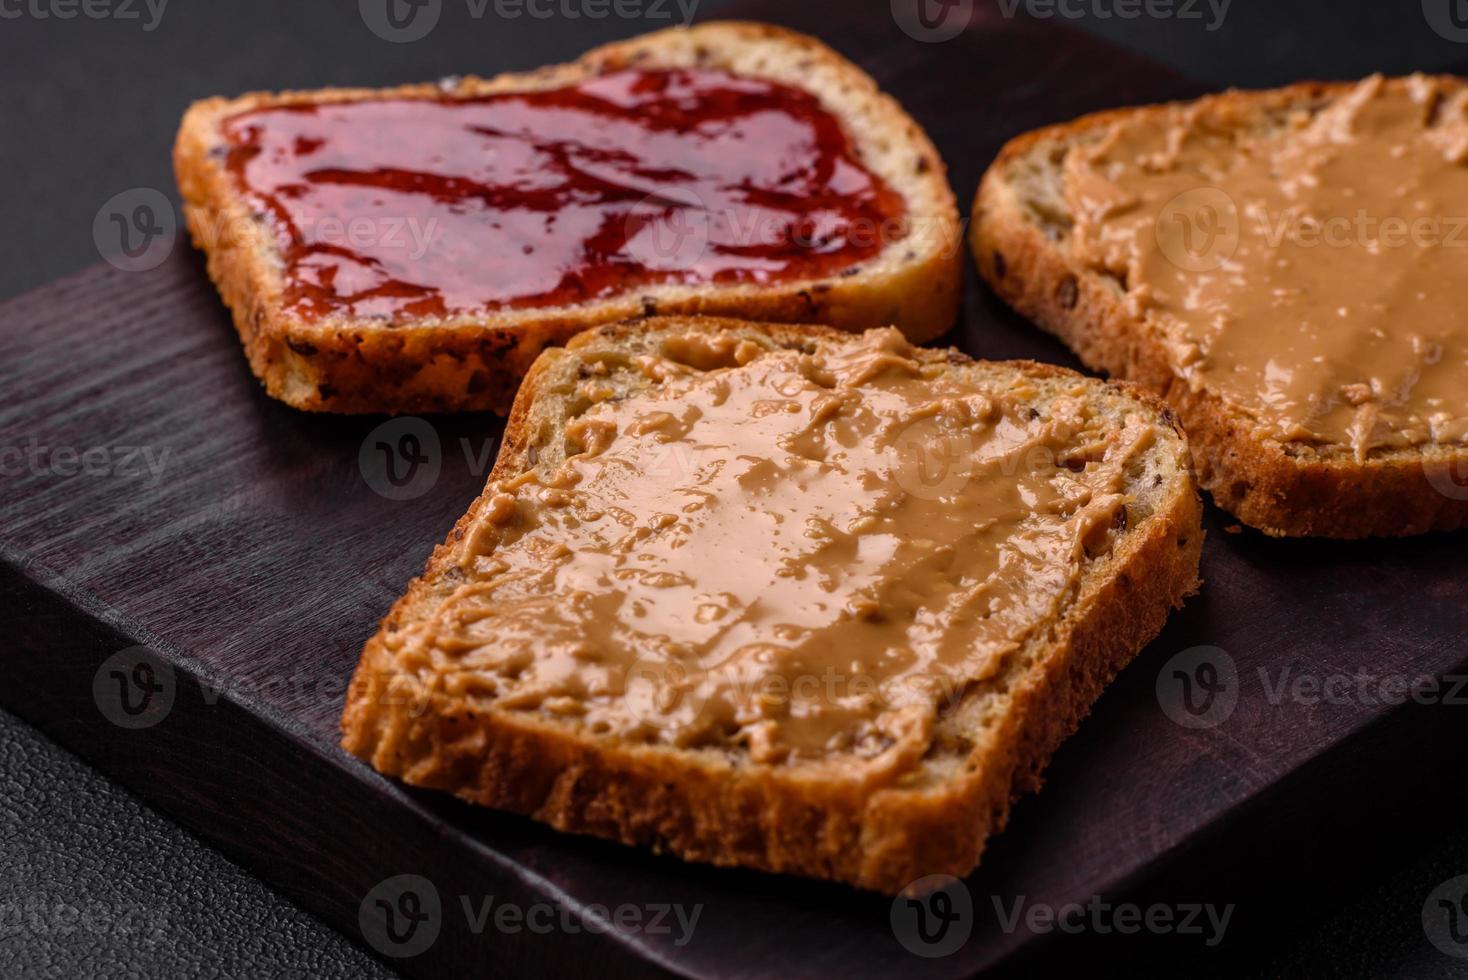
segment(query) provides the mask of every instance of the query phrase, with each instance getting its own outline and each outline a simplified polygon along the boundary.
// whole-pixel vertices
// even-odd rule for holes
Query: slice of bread
[[[1020,794],[1039,789],[1043,767],[1111,680],[1159,631],[1169,611],[1195,590],[1203,530],[1184,438],[1166,408],[1144,391],[1035,362],[979,363],[956,351],[912,348],[891,328],[854,335],[823,327],[664,317],[600,327],[540,356],[520,390],[490,482],[367,643],[345,701],[343,747],[387,775],[539,819],[559,829],[649,847],[687,860],[812,876],[895,894],[927,874],[968,874]],[[696,726],[671,737],[694,677],[661,658],[679,644],[643,638],[624,647],[597,632],[605,622],[654,622],[683,640],[715,621],[746,644],[727,659],[705,662],[709,672],[733,670],[760,691],[780,680],[793,620],[848,593],[865,597],[816,629],[843,630],[832,644],[855,674],[875,681],[905,647],[882,630],[980,630],[991,617],[1002,634],[955,647],[959,658],[927,675],[881,738],[841,729],[838,700],[855,685],[795,695],[758,720],[693,704]],[[980,459],[988,437],[1007,445],[1003,473],[1030,473],[1082,509],[1057,518],[1046,498],[1017,495],[1013,528],[953,511],[973,470],[902,469],[903,435],[883,427],[868,447],[886,474],[838,484],[853,494],[845,502],[821,480],[851,464],[850,398],[909,375],[921,396],[913,417],[948,434],[956,466]],[[872,596],[857,586],[896,549],[912,546],[982,563],[1006,554],[1021,564],[966,580],[947,565],[952,593],[979,580],[985,609],[911,603],[932,566],[916,563]],[[839,713],[814,756],[771,750],[770,720],[808,719],[829,708]],[[907,537],[832,528],[885,506],[927,508]],[[1048,579],[985,533],[1042,534],[1061,544]],[[841,538],[825,577],[792,569],[789,545]],[[732,627],[718,617],[721,588],[754,589]],[[782,496],[761,497],[756,473],[804,473]],[[1015,610],[993,595],[1040,597],[1034,621],[1004,618]],[[645,562],[644,549],[688,556],[679,575]],[[689,504],[643,515],[632,502],[641,494]],[[789,603],[789,575],[824,588]],[[984,501],[1003,497],[1003,481],[971,491]],[[679,420],[695,429],[656,452]],[[688,528],[674,511],[715,515]],[[691,443],[714,455],[688,458],[680,448]],[[601,575],[609,553],[628,563]],[[778,610],[760,626],[753,607]],[[687,603],[664,599],[685,584]],[[809,413],[784,399],[811,397]],[[766,423],[795,433],[771,437]]]
[[[1193,102],[1106,111],[1025,134],[1006,145],[984,176],[974,203],[970,242],[982,278],[1013,308],[1065,342],[1089,368],[1141,384],[1166,398],[1187,431],[1198,479],[1220,507],[1269,535],[1344,538],[1410,535],[1468,525],[1467,446],[1453,440],[1411,445],[1379,445],[1365,451],[1342,440],[1269,438],[1239,399],[1186,375],[1187,355],[1178,353],[1149,308],[1151,301],[1121,270],[1105,268],[1081,255],[1074,231],[1078,219],[1067,199],[1067,159],[1104,143],[1114,125],[1157,134],[1186,122],[1211,139],[1234,142],[1240,154],[1262,155],[1276,141],[1292,139],[1337,106],[1343,112],[1362,91],[1428,91],[1419,109],[1427,125],[1462,126],[1462,82],[1455,78],[1369,79],[1362,83],[1304,83],[1273,91],[1222,93]],[[1292,260],[1308,274],[1337,274],[1342,249],[1321,248]],[[1392,200],[1373,201],[1363,189],[1359,207],[1392,216],[1402,205]],[[1377,335],[1396,342],[1417,326],[1405,315]],[[1218,195],[1218,171],[1197,174],[1194,193]],[[1258,219],[1247,196],[1226,203],[1237,208],[1240,228]],[[1292,337],[1296,322],[1285,314],[1267,345]],[[1384,280],[1377,268],[1352,269],[1356,281]],[[1246,375],[1265,399],[1267,370]],[[1373,366],[1357,361],[1352,367],[1369,376]],[[1268,285],[1256,279],[1255,292],[1267,295]],[[1289,219],[1288,209],[1267,219]],[[1455,135],[1443,132],[1444,147]]]
[[[486,80],[468,77],[383,90],[334,89],[209,99],[195,103],[184,116],[173,156],[191,237],[207,254],[209,273],[230,309],[254,371],[272,396],[305,410],[340,412],[418,412],[448,410],[507,410],[519,380],[541,350],[591,326],[654,313],[732,315],[777,322],[820,322],[850,330],[894,323],[916,342],[947,331],[956,315],[963,260],[958,212],[941,159],[920,127],[862,71],[811,37],[760,24],[731,22],[668,29],[594,50],[574,63]],[[906,214],[894,227],[868,230],[881,244],[872,256],[819,278],[776,279],[768,282],[662,282],[558,306],[500,306],[471,314],[356,319],[336,313],[306,319],[283,303],[283,260],[273,231],[228,170],[229,148],[223,126],[235,115],[257,109],[390,99],[453,99],[562,88],[617,69],[670,70],[712,69],[792,87],[811,95],[840,123],[854,159],[902,197]]]

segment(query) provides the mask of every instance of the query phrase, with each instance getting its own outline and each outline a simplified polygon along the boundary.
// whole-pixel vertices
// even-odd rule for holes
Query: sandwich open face
[[[495,79],[461,78],[384,90],[332,89],[204,100],[186,112],[174,152],[188,226],[234,319],[253,369],[271,395],[302,409],[345,412],[505,411],[520,378],[541,350],[591,326],[652,313],[724,314],[763,320],[822,322],[850,330],[893,323],[915,342],[934,337],[952,325],[958,301],[962,236],[943,164],[920,128],[860,70],[812,38],[759,24],[715,23],[660,32],[595,50],[574,63]]]
[[[1199,480],[1221,507],[1268,534],[1357,538],[1457,528],[1468,522],[1468,307],[1460,293],[1468,275],[1468,94],[1460,79],[1416,76],[1345,84],[1304,84],[1269,92],[1232,92],[1189,103],[1106,112],[1025,135],[1008,144],[985,176],[975,204],[971,239],[980,272],[1002,298],[1069,344],[1089,366],[1145,385],[1167,398],[1188,432]]]
[[[1196,588],[1202,529],[1185,443],[1169,412],[1149,394],[1037,363],[979,363],[955,351],[914,348],[892,327],[862,333],[700,318],[656,318],[595,329],[539,356],[516,400],[500,455],[484,491],[364,648],[343,716],[344,747],[387,774],[555,825],[700,861],[820,877],[894,894],[927,874],[967,874],[1018,794],[1038,788],[1042,767],[1113,677],[1159,630],[1168,612]]]

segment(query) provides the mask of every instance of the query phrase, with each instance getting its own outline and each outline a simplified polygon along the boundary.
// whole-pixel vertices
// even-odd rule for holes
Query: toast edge
[[[361,321],[305,323],[284,312],[276,275],[268,260],[274,247],[215,154],[218,121],[229,114],[264,105],[371,95],[423,96],[443,91],[433,83],[385,89],[331,89],[206,99],[193,103],[184,115],[173,150],[174,168],[190,238],[206,254],[208,271],[231,314],[252,369],[271,396],[306,411],[350,413],[508,410],[517,386],[539,352],[591,327],[647,314],[724,315],[774,322],[821,322],[851,331],[892,323],[917,344],[948,331],[956,319],[962,282],[962,237],[958,209],[940,156],[921,127],[861,69],[817,39],[782,28],[749,22],[726,21],[667,29],[593,49],[575,61],[527,72],[460,81],[461,90],[484,91],[540,82],[568,83],[606,66],[632,62],[679,35],[704,37],[713,45],[786,45],[841,79],[843,97],[868,103],[909,141],[920,164],[913,178],[936,203],[935,214],[917,213],[928,223],[917,254],[855,276],[793,281],[770,286],[658,286],[573,307],[507,311],[428,325],[414,324],[388,329]]]
[[[1186,485],[1116,557],[1119,573],[1088,582],[1058,626],[1052,654],[1036,658],[1015,689],[1013,708],[973,746],[966,776],[937,790],[879,789],[873,792],[840,780],[816,781],[773,770],[746,771],[665,750],[584,740],[530,719],[510,719],[479,712],[436,693],[425,697],[397,677],[377,634],[368,642],[350,685],[342,721],[344,749],[382,772],[418,786],[447,790],[474,803],[524,814],[560,830],[601,837],[698,862],[835,880],[888,895],[930,874],[966,875],[977,866],[988,838],[1004,828],[1013,801],[1040,787],[1042,770],[1057,747],[1073,733],[1108,683],[1159,633],[1170,610],[1196,591],[1202,542],[1201,505],[1190,475]],[[566,353],[549,350],[532,369],[513,409],[491,481],[523,468],[530,435],[526,427],[541,373]],[[388,620],[411,607],[423,587],[420,577],[394,606]],[[483,503],[482,496],[454,528],[449,543],[464,535]],[[430,576],[450,553],[448,543],[438,546],[423,573]],[[798,327],[773,327],[772,336],[811,336]],[[1137,390],[1133,397],[1166,414],[1154,397]],[[642,325],[613,325],[603,331],[642,329]]]
[[[1142,113],[1158,113],[1178,103],[1104,111],[1026,133],[1008,142],[983,176],[971,210],[970,248],[981,278],[1006,304],[1064,342],[1088,368],[1138,384],[1162,396],[1182,419],[1199,482],[1219,507],[1270,536],[1351,539],[1406,536],[1468,527],[1468,489],[1452,474],[1468,471],[1468,450],[1445,449],[1430,456],[1409,450],[1367,460],[1304,458],[1290,454],[1282,444],[1252,438],[1244,431],[1237,412],[1210,390],[1194,391],[1173,373],[1161,345],[1149,342],[1114,291],[1097,274],[1073,264],[1020,209],[1006,180],[1007,165],[1042,142],[1072,138],[1083,130]],[[1220,103],[1260,98],[1272,104],[1324,97],[1347,89],[1350,83],[1307,82],[1260,92],[1228,92],[1203,98]]]

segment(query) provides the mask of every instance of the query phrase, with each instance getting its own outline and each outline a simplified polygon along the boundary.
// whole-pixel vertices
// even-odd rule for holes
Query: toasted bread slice
[[[1260,415],[1236,394],[1190,374],[1197,343],[1181,344],[1168,335],[1146,285],[1084,253],[1067,187],[1067,161],[1115,139],[1113,129],[1156,136],[1187,127],[1216,144],[1236,146],[1239,159],[1263,160],[1289,141],[1338,144],[1315,159],[1338,161],[1356,148],[1340,149],[1350,116],[1370,97],[1413,100],[1400,115],[1425,120],[1420,125],[1447,155],[1456,154],[1465,107],[1462,82],[1452,77],[1367,80],[1360,83],[1304,83],[1273,91],[1229,92],[1191,102],[1106,111],[1022,135],[1006,145],[984,176],[974,204],[970,242],[981,276],[1009,305],[1067,343],[1087,366],[1161,393],[1183,421],[1200,484],[1222,508],[1269,535],[1347,538],[1406,535],[1463,527],[1468,521],[1468,448],[1461,437],[1408,440],[1390,426],[1378,426],[1379,444],[1354,445],[1342,438],[1281,437],[1261,432]],[[1303,295],[1332,276],[1365,289],[1393,281],[1366,239],[1301,251],[1256,249],[1276,265],[1300,270]],[[1226,160],[1193,174],[1193,193],[1234,213],[1238,234],[1261,241],[1301,217],[1289,208],[1263,211],[1257,185],[1232,191]],[[1337,214],[1304,216],[1327,223],[1353,219],[1358,207],[1379,221],[1404,209],[1401,199],[1337,177],[1300,181],[1338,195]],[[1220,255],[1179,276],[1178,292],[1206,286],[1230,274],[1262,304],[1289,291],[1261,271],[1238,271]],[[1404,347],[1424,318],[1403,312],[1389,323],[1345,321],[1357,334],[1337,337],[1343,351],[1368,331],[1378,338],[1355,348],[1376,351]],[[1293,342],[1302,319],[1284,306],[1271,322],[1263,316],[1256,362]],[[1373,356],[1321,351],[1341,371],[1372,382]],[[1240,377],[1266,402],[1279,372],[1256,365]],[[1133,256],[1168,247],[1160,219],[1179,194],[1157,211],[1157,224]],[[1316,296],[1328,311],[1318,322],[1330,321],[1363,294]],[[1401,136],[1362,167],[1390,175]],[[1441,355],[1464,363],[1468,355],[1460,343]],[[1446,279],[1425,298],[1445,297],[1455,284]],[[1460,420],[1468,416],[1468,401],[1445,407]],[[1331,391],[1330,410],[1350,410],[1346,401]],[[1171,162],[1144,164],[1170,174]],[[1194,137],[1168,143],[1168,155]],[[1444,201],[1437,205],[1459,210],[1462,202]],[[1227,309],[1211,327],[1232,317]],[[1158,200],[1179,189],[1174,183]]]
[[[333,89],[208,99],[194,104],[183,118],[173,157],[191,237],[207,253],[209,273],[229,306],[253,368],[271,395],[301,409],[337,412],[415,412],[449,410],[507,410],[520,378],[541,350],[595,325],[656,313],[733,315],[778,322],[821,322],[849,330],[894,323],[916,342],[948,330],[957,312],[963,242],[956,207],[941,160],[921,128],[862,71],[812,38],[770,26],[732,22],[669,29],[594,50],[574,63],[485,80],[471,77],[383,90]],[[705,281],[677,279],[593,291],[577,302],[528,306],[501,303],[478,311],[428,315],[352,316],[357,310],[302,313],[286,302],[286,270],[268,210],[251,201],[230,169],[226,124],[241,113],[284,106],[314,106],[393,99],[457,99],[556,90],[622,69],[642,71],[709,70],[781,85],[813,97],[839,125],[849,157],[902,198],[902,218],[852,232],[877,240],[857,262],[810,277]],[[676,184],[682,161],[651,158],[630,183],[668,173]],[[367,230],[412,245],[401,219]],[[463,260],[466,244],[441,229],[442,255]],[[333,215],[340,239],[351,234],[353,214]],[[698,205],[675,185],[669,193],[671,206]],[[502,256],[485,255],[486,265],[520,250],[521,244],[506,241]],[[736,234],[755,239],[766,230],[753,224]],[[738,227],[748,216],[706,217]],[[819,176],[838,191],[846,177]],[[752,190],[779,198],[782,185]],[[820,238],[802,248],[822,249]]]
[[[345,703],[343,747],[384,773],[576,832],[652,848],[687,860],[807,875],[895,894],[927,874],[967,874],[1019,794],[1038,789],[1042,768],[1101,693],[1197,584],[1202,514],[1182,435],[1166,409],[1146,392],[1033,362],[979,363],[956,351],[912,348],[891,328],[855,335],[821,327],[662,317],[598,328],[540,356],[519,392],[489,485],[367,642]],[[854,420],[891,385],[907,392],[916,430],[892,423],[861,431]],[[904,469],[913,431],[943,432],[957,470]],[[902,651],[928,650],[918,633],[949,637],[948,658],[906,675]],[[734,704],[709,678],[747,682],[755,696]],[[1004,500],[1018,510],[970,517],[962,507]],[[880,694],[847,699],[864,676]],[[800,671],[830,686],[802,694]],[[1019,496],[1006,479],[1037,481]],[[907,528],[880,523],[906,513]]]

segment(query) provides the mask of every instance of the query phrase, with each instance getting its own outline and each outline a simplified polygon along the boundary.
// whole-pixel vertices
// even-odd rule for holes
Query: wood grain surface
[[[819,975],[955,977],[1045,954],[1058,938],[1000,926],[996,907],[1133,894],[1238,902],[1237,930],[1277,928],[1279,889],[1331,887],[1372,860],[1367,842],[1442,810],[1461,743],[1463,706],[1362,698],[1279,694],[1300,677],[1435,677],[1468,669],[1468,567],[1462,534],[1363,545],[1267,540],[1210,511],[1203,590],[1113,687],[1049,769],[1047,790],[1022,804],[967,887],[976,911],[972,937],[952,955],[916,957],[893,937],[890,901],[828,885],[690,866],[600,842],[563,837],[528,822],[387,782],[337,749],[337,717],[358,650],[386,608],[482,486],[501,423],[485,415],[427,419],[439,475],[409,500],[382,495],[377,444],[401,437],[380,418],[310,417],[267,399],[251,376],[200,258],[181,242],[159,268],[131,274],[103,264],[0,306],[1,591],[11,628],[0,700],[357,940],[361,902],[383,878],[412,873],[432,881],[443,903],[441,935],[423,954],[394,964],[411,975],[561,972],[593,960],[609,976],[664,970],[695,976]],[[930,130],[965,205],[999,144],[1022,130],[1102,107],[1195,94],[1196,86],[1154,65],[1049,23],[1007,18],[984,4],[959,38],[919,43],[897,29],[885,5],[758,3],[739,12],[814,32],[867,68]],[[556,902],[582,923],[617,905],[702,907],[692,939],[641,930],[476,931],[460,904]],[[1176,655],[1203,645],[1227,651],[1236,706],[1216,727],[1187,728],[1164,711]],[[964,315],[948,341],[979,357],[1031,357],[1075,366],[1070,354],[982,294],[971,273]],[[116,724],[112,671],[138,680],[126,650],[141,643],[156,652],[153,680],[167,687],[168,711],[147,728]],[[1180,956],[1204,953],[1179,937]]]

